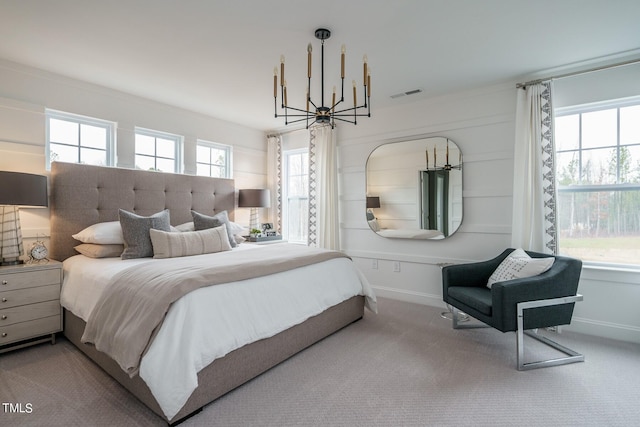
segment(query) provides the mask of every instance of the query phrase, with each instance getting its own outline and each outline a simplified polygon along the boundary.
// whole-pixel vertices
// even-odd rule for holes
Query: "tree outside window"
[[[640,265],[640,99],[632,106],[628,100],[623,104],[609,103],[605,108],[579,107],[557,111],[555,125],[558,195],[559,248],[561,253],[593,262]]]

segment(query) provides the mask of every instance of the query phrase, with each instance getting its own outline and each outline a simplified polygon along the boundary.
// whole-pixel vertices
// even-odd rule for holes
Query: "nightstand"
[[[60,295],[62,279],[62,263],[50,260],[46,262],[8,266],[0,266],[0,353],[48,341],[55,345],[55,333],[62,331],[62,308],[60,304]]]

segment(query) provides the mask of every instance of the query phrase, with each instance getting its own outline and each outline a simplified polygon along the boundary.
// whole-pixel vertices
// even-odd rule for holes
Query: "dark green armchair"
[[[584,356],[553,341],[537,333],[537,329],[570,324],[575,303],[582,300],[582,296],[576,293],[583,263],[579,260],[562,256],[555,256],[555,261],[549,270],[536,276],[494,283],[490,289],[486,286],[489,278],[501,263],[515,249],[508,249],[496,257],[487,261],[465,264],[445,266],[442,271],[444,302],[451,306],[453,311],[453,328],[460,329],[489,326],[504,332],[516,331],[518,371],[584,361]],[[524,335],[534,338],[564,353],[568,357],[524,363]],[[484,323],[484,325],[461,323],[459,310]],[[526,251],[531,258],[548,257],[552,255]]]

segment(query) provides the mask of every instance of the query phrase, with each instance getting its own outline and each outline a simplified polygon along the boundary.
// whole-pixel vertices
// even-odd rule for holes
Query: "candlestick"
[[[363,82],[364,86],[367,86],[367,79],[368,73],[367,68],[368,64],[367,63],[367,56],[366,53],[363,57]]]
[[[334,84],[333,88],[332,103],[332,112],[335,112],[336,98],[336,87]]]
[[[343,44],[341,48],[341,78],[344,79],[345,71],[345,60],[346,46]]]
[[[277,67],[274,67],[274,98],[277,98],[277,82],[278,74]]]
[[[311,73],[312,55],[312,47],[311,43],[309,43],[307,48],[308,52],[308,78],[311,78]],[[307,109],[308,111],[308,108]]]
[[[357,106],[356,89],[356,83],[354,79],[353,82],[353,91],[354,107]]]
[[[286,80],[284,83],[284,105],[286,106],[288,105],[287,98],[287,91]]]

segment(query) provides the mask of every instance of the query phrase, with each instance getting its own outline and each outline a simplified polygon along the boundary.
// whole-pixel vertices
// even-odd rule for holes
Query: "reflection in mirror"
[[[454,142],[445,137],[433,137],[423,139],[385,144],[378,147],[370,154],[366,164],[367,194],[367,220],[371,229],[381,236],[395,238],[438,240],[453,235],[462,222],[462,153]]]

